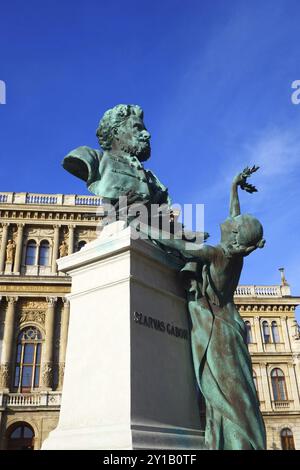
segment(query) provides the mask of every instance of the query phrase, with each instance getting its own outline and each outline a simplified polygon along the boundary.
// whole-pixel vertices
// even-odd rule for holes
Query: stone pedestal
[[[11,262],[6,262],[5,265],[5,269],[4,273],[5,275],[13,273],[12,272],[12,266],[13,266]]]
[[[58,269],[72,276],[72,290],[70,296],[70,317],[64,381],[60,417],[58,426],[43,443],[43,449],[198,449],[203,447],[203,434],[201,430],[190,346],[188,318],[184,294],[177,277],[178,265],[147,240],[132,240],[130,228],[115,231],[122,224],[118,222],[104,229],[100,238],[88,244],[79,252],[58,260]]]

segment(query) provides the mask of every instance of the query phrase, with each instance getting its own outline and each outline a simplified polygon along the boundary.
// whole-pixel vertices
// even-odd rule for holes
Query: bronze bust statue
[[[64,158],[63,167],[72,174],[85,181],[90,192],[108,199],[112,204],[116,203],[119,197],[131,195],[128,204],[135,201],[152,204],[161,204],[170,203],[167,189],[150,170],[145,169],[142,162],[146,161],[150,156],[151,152],[150,141],[150,133],[146,130],[143,120],[143,111],[139,106],[121,104],[105,112],[99,124],[96,134],[103,151],[92,149],[86,146],[79,147],[71,152]]]

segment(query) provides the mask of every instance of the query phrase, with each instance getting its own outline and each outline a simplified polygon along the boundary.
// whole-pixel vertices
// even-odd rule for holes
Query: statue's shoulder
[[[81,146],[68,153],[64,159],[62,163],[63,168],[75,176],[87,182],[93,181],[96,171],[97,172],[102,153],[98,150],[93,149],[87,146]]]

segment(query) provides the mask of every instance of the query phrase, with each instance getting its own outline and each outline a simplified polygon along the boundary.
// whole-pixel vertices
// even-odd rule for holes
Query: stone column
[[[282,331],[285,345],[285,352],[291,352],[291,346],[289,336],[289,334],[287,322],[288,317],[287,316],[283,317],[282,315],[281,320]]]
[[[272,409],[271,397],[272,397],[271,393],[272,393],[270,386],[270,384],[268,374],[268,364],[266,363],[261,363],[261,368],[262,386],[264,395],[265,405],[265,411],[271,411]]]
[[[3,341],[2,350],[1,363],[0,386],[6,389],[10,389],[10,383],[12,368],[12,353],[13,349],[15,316],[16,304],[18,300],[18,297],[7,297],[7,304],[8,302],[5,318]]]
[[[56,261],[58,259],[59,241],[59,230],[60,226],[59,225],[55,225],[54,228],[54,239],[53,243],[52,262],[52,273],[56,273],[57,272],[57,268]]]
[[[260,318],[259,316],[255,316],[254,319],[255,328],[255,332],[257,344],[257,350],[258,352],[262,352],[263,351],[262,334],[261,329]]]
[[[74,236],[75,226],[73,225],[69,225],[69,238],[68,253],[69,255],[73,253],[74,251]]]
[[[288,367],[290,379],[291,389],[292,395],[291,397],[287,396],[290,401],[291,399],[294,401],[294,405],[297,410],[299,410],[300,406],[299,388],[298,387],[297,377],[295,368],[295,364],[288,364]]]
[[[59,358],[59,378],[58,389],[61,390],[63,385],[65,362],[67,344],[68,332],[69,321],[70,309],[70,304],[68,298],[63,298],[64,307],[62,312],[61,319],[60,341]]]
[[[22,253],[23,239],[23,233],[24,225],[26,225],[22,223],[18,225],[17,237],[16,242],[16,249],[14,262],[13,273],[16,274],[20,274],[21,260]]]
[[[47,298],[48,307],[46,312],[45,327],[45,342],[43,350],[42,369],[42,383],[44,388],[52,389],[53,385],[53,363],[54,341],[55,317],[55,307],[58,298],[54,297]]]
[[[2,239],[0,253],[0,273],[1,275],[4,271],[5,267],[6,249],[8,238],[8,232],[9,224],[7,223],[3,223],[2,226],[3,226]]]

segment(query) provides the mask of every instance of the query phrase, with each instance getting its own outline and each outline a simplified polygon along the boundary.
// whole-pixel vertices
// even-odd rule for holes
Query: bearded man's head
[[[124,152],[132,156],[136,156],[140,161],[144,161],[149,158],[151,153],[150,140],[150,134],[146,129],[143,120],[143,110],[137,105],[121,105],[116,106],[113,108],[106,111],[101,119],[96,133],[99,142],[102,148],[107,151],[118,152]]]

